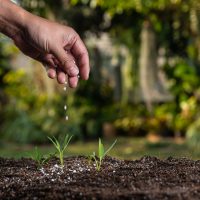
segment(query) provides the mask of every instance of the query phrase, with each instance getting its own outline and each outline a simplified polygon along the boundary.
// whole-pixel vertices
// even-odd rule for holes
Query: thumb
[[[77,76],[79,74],[79,70],[77,66],[76,67],[76,63],[74,58],[71,54],[67,53],[62,47],[60,48],[58,48],[54,49],[53,53],[55,57],[56,57],[59,62],[61,66],[60,66],[64,72],[68,74],[69,76],[74,77],[72,76]]]

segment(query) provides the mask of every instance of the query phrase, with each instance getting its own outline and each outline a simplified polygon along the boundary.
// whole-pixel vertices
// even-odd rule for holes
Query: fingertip
[[[83,80],[88,80],[89,78],[89,73],[87,74],[83,77]]]
[[[80,72],[81,79],[86,80],[90,79],[89,78],[89,71],[84,71],[82,67],[82,70]]]
[[[57,78],[57,82],[60,84],[65,84],[65,82],[64,78],[58,77]]]
[[[66,80],[66,74],[64,72],[60,71],[58,71],[57,74],[57,82],[60,84],[65,84]]]
[[[78,63],[79,63],[80,73],[82,79],[84,80],[88,80],[90,71],[89,61],[88,58],[84,57],[81,59],[80,59]]]
[[[78,84],[78,77],[76,76],[74,77],[69,77],[68,83],[69,81],[69,87],[74,88],[76,88]]]
[[[50,68],[49,70],[48,68],[47,74],[49,78],[54,79],[56,77],[56,73],[55,69]]]

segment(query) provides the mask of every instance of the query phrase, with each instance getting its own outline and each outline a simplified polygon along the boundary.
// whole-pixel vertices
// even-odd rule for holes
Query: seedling
[[[39,151],[37,147],[35,147],[35,151],[33,152],[32,156],[31,156],[33,160],[35,160],[37,164],[37,168],[39,169],[43,167],[42,166],[46,163],[54,156],[55,156],[54,154],[42,155],[40,151]]]
[[[114,146],[116,144],[117,140],[116,139],[110,147],[109,147],[107,151],[106,152],[103,144],[104,143],[102,143],[100,138],[99,138],[98,153],[98,157],[97,157],[95,152],[92,152],[94,153],[90,156],[89,157],[90,161],[93,159],[95,162],[96,166],[96,170],[99,171],[100,171],[102,163],[102,162],[104,158],[108,153]]]
[[[48,138],[53,144],[56,149],[58,156],[60,160],[60,164],[62,168],[64,165],[64,152],[66,149],[68,145],[72,138],[72,136],[70,136],[67,134],[64,139],[63,143],[61,145],[58,140],[54,137],[53,138],[49,137]]]

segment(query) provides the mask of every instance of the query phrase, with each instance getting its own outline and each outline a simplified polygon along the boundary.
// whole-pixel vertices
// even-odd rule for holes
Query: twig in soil
[[[63,143],[61,145],[58,140],[54,137],[53,138],[49,137],[48,138],[53,144],[57,151],[58,156],[60,160],[60,164],[62,168],[64,165],[64,152],[66,149],[68,145],[72,138],[72,136],[70,136],[67,134],[64,139]]]
[[[114,146],[116,144],[117,140],[116,139],[110,147],[109,147],[107,151],[106,152],[103,144],[104,143],[102,143],[100,138],[99,138],[98,153],[98,157],[97,157],[95,152],[92,152],[94,153],[87,158],[89,158],[89,162],[91,162],[93,159],[95,162],[97,172],[98,171],[100,171],[102,163],[102,162],[104,158],[108,153]]]

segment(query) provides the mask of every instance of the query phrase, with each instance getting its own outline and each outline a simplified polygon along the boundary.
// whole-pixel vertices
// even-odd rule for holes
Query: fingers
[[[59,68],[58,67],[56,71],[57,75],[56,73],[58,83],[61,84],[65,84],[67,80],[67,77],[65,73]],[[68,81],[69,87],[74,88],[76,88],[78,83],[78,76],[73,76],[75,77],[68,77]]]
[[[57,82],[60,84],[65,84],[67,79],[66,75],[62,70],[58,68],[58,69],[51,67],[47,67],[46,65],[47,70],[47,74],[49,78],[53,79],[57,78]],[[76,77],[69,77],[68,80],[69,87],[74,88],[76,88],[78,83],[78,76],[74,76]]]
[[[55,67],[45,65],[45,66],[47,73],[48,77],[52,79],[53,79],[57,78],[57,82],[60,84],[65,84],[67,80],[67,76],[62,70],[60,67],[54,68]],[[78,83],[78,76],[73,76],[75,77],[69,77],[68,80],[69,87],[74,88],[76,88]]]
[[[47,74],[49,78],[53,79],[56,78],[57,74],[56,76],[56,69],[51,67],[50,66],[47,70]]]
[[[56,71],[57,73],[57,80],[59,84],[65,84],[66,80],[66,74],[59,68],[58,67]]]
[[[41,62],[45,68],[48,76],[49,78],[54,79],[56,76],[56,65],[53,59],[53,55],[51,54],[48,54],[44,55],[39,55],[37,58],[37,60]]]
[[[69,76],[73,77],[78,75],[80,70],[80,74],[81,78],[87,80],[89,76],[90,69],[89,64],[89,59],[88,52],[83,42],[78,35],[77,35],[72,45],[66,44],[65,48],[71,52],[73,56],[71,57],[70,55],[66,53],[65,49],[63,49],[63,47],[58,48],[57,46],[53,51],[53,53],[60,63],[63,68],[63,72],[64,70]],[[76,61],[76,63],[74,63],[74,59]],[[74,58],[73,60],[72,57]]]
[[[48,72],[48,77],[53,78],[57,77],[57,79],[58,83],[63,84],[64,84],[67,78],[66,73],[69,78],[68,77],[68,82],[70,87],[74,88],[77,86],[78,82],[78,76],[80,71],[80,77],[83,79],[87,80],[89,76],[90,69],[89,64],[89,59],[88,52],[84,44],[80,38],[81,37],[77,36],[73,43],[70,45],[67,44],[63,49],[63,47],[58,48],[58,46],[52,50],[52,55],[54,56],[50,59],[47,60],[51,60],[51,67],[53,64],[57,66],[57,70],[51,68]],[[64,48],[66,48],[67,48],[68,52],[66,52]]]
[[[58,60],[60,64],[60,67],[62,67],[62,70],[68,74],[68,76],[69,76],[73,77],[78,75],[79,74],[79,70],[75,63],[73,57],[66,53],[66,51],[62,48],[58,48],[60,49],[55,49],[53,53],[55,54],[55,56]]]
[[[59,63],[57,59],[51,54],[47,54],[45,55],[41,57],[40,56],[40,60],[42,60],[44,66],[45,66],[47,73],[48,77],[52,79],[58,78],[57,79],[58,83],[60,84],[64,84],[66,81],[66,74],[61,70],[63,69],[59,68]]]
[[[69,77],[68,80],[69,87],[74,88],[76,88],[78,84],[78,77],[77,76],[75,77]]]
[[[64,79],[64,74],[63,74],[64,72],[62,70],[60,66],[60,64],[57,59],[54,59],[54,63],[56,63],[59,67],[58,69],[60,68],[60,69],[61,70],[57,70],[57,77],[58,83],[62,83],[61,84],[65,83],[66,79],[66,73],[65,76],[65,82]],[[78,83],[78,75],[72,76],[69,75],[68,78],[69,76],[68,81],[69,87],[74,88],[76,88]],[[68,59],[72,64],[73,62],[73,65],[76,65],[75,59],[70,52],[66,51],[65,52],[66,55],[67,53]]]
[[[71,51],[73,55],[77,62],[78,68],[79,66],[80,74],[81,78],[87,80],[89,77],[90,68],[89,65],[89,59],[88,52],[83,42],[80,38],[79,36],[78,36],[73,45],[71,49]]]

